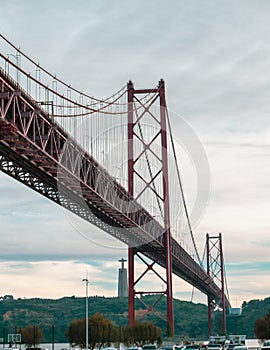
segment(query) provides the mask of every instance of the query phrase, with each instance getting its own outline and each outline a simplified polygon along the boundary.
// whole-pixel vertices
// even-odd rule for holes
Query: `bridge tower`
[[[170,216],[169,197],[168,172],[167,138],[166,127],[166,110],[165,87],[164,81],[160,79],[158,87],[154,89],[144,89],[136,90],[131,80],[127,85],[128,91],[128,192],[138,201],[146,192],[150,192],[157,197],[159,209],[162,211],[162,218],[164,250],[160,252],[160,257],[150,263],[143,257],[139,253],[135,247],[129,247],[128,258],[129,310],[129,325],[132,326],[135,320],[135,296],[146,294],[154,294],[158,296],[156,302],[151,306],[147,306],[150,313],[158,301],[165,295],[167,302],[167,335],[172,336],[174,332],[173,298],[172,293],[172,265],[171,248]],[[161,279],[161,284],[166,288],[154,292],[148,291],[140,291],[136,288],[145,275],[149,271],[154,272],[156,276]],[[143,138],[141,127],[142,120],[147,118],[147,123],[155,122],[156,132],[147,139]],[[146,267],[145,271],[135,280],[135,256],[141,260]],[[165,256],[165,261],[166,277],[162,277],[156,269],[157,265],[160,261],[162,255]],[[155,169],[151,169],[151,165],[149,159],[152,155],[159,164]],[[145,166],[148,170],[148,176],[143,173],[141,167],[140,162],[144,162]],[[140,253],[144,250],[150,249],[146,243],[145,246],[140,248]],[[154,185],[158,178],[160,182],[158,186]],[[159,144],[158,150],[153,145]],[[149,104],[149,95],[153,96],[152,97]]]
[[[225,283],[224,262],[221,233],[217,236],[209,236],[209,234],[206,235],[206,240],[207,262],[207,273],[211,279],[215,280],[216,284],[220,287],[222,294],[221,292],[222,320],[222,327],[221,332],[223,332],[223,335],[226,335],[226,312],[225,289]],[[212,325],[213,315],[218,303],[220,306],[220,301],[214,300],[208,294],[208,332],[210,337],[212,334]]]

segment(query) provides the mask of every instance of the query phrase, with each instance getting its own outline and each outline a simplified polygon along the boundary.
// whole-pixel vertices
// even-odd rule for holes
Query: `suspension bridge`
[[[226,333],[226,310],[230,305],[226,284],[221,235],[213,236],[206,235],[207,263],[205,269],[199,256],[187,210],[166,103],[165,82],[161,79],[153,89],[136,89],[132,81],[106,99],[100,99],[76,89],[45,69],[2,35],[0,37],[0,168],[3,172],[89,222],[124,243],[128,246],[129,320],[129,324],[133,326],[135,319],[135,301],[136,296],[148,293],[156,294],[157,299],[154,305],[146,306],[150,312],[156,304],[165,294],[167,302],[167,335],[173,335],[174,329],[172,274],[188,282],[207,296],[208,304],[208,326],[210,335],[212,327],[212,314],[217,306],[223,310],[223,332]],[[139,290],[139,284],[149,271],[155,274],[166,287],[161,290]],[[184,232],[188,234],[195,253],[191,254],[182,246],[180,236]],[[136,258],[145,264],[145,270],[136,277]],[[156,266],[163,266],[165,273],[163,277]]]

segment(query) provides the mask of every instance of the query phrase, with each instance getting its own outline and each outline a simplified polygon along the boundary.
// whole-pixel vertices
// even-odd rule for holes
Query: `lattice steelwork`
[[[170,219],[169,185],[168,172],[167,145],[166,118],[166,106],[164,81],[161,80],[157,88],[152,90],[146,89],[139,90],[135,89],[131,81],[128,85],[128,178],[129,192],[136,200],[153,206],[155,200],[161,216],[160,221],[163,228],[161,235],[164,249],[157,251],[158,255],[154,261],[150,263],[146,261],[139,255],[140,259],[147,265],[146,269],[135,281],[134,274],[134,256],[139,254],[136,247],[129,248],[129,324],[133,326],[135,318],[134,301],[136,294],[153,293],[157,295],[166,295],[167,301],[167,334],[171,337],[174,333],[174,321],[173,308],[172,285],[172,265]],[[164,291],[140,291],[136,290],[137,284],[144,276],[149,271],[153,271],[166,286]],[[165,256],[166,278],[162,277],[155,269],[155,264],[159,264],[159,259],[164,259]],[[149,94],[153,95],[145,104],[137,97]],[[153,125],[153,120],[157,127],[145,129],[149,125]],[[139,111],[136,104],[142,107]],[[145,247],[146,252],[149,247]],[[149,307],[152,311],[153,306]],[[156,299],[160,300],[160,296]]]
[[[209,336],[212,335],[212,321],[213,313],[219,305],[222,309],[222,331],[225,336],[226,334],[226,308],[229,302],[226,298],[225,293],[225,284],[224,263],[221,233],[217,236],[210,236],[208,233],[206,237],[207,257],[207,272],[210,278],[215,281],[216,284],[220,286],[221,292],[220,300],[213,299],[209,294],[208,297],[208,326]]]

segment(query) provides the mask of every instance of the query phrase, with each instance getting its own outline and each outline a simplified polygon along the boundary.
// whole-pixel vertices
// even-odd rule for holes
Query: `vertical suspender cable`
[[[172,135],[172,131],[169,116],[168,111],[166,108],[167,122],[168,120],[169,131],[172,147],[174,157],[176,166],[177,176],[180,188],[182,198],[183,202],[184,209],[187,220],[189,230],[194,247],[196,255],[196,256],[201,267],[202,267],[202,262],[199,256],[197,248],[192,230],[191,223],[189,217],[187,206],[184,194],[183,187],[178,164],[177,159],[175,147]]]

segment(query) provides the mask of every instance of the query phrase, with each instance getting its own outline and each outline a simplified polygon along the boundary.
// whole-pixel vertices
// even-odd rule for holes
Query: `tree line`
[[[0,338],[2,338],[4,343],[8,343],[8,334],[13,333],[30,325],[35,325],[42,329],[44,337],[42,342],[67,342],[65,334],[75,317],[79,320],[85,318],[85,298],[72,296],[58,299],[43,299],[39,298],[25,299],[15,299],[10,296],[6,296],[0,300]],[[208,338],[207,315],[207,306],[204,304],[196,304],[191,302],[174,299],[175,328],[175,332],[179,341],[184,339],[195,338],[199,340]],[[227,334],[246,334],[248,338],[255,338],[254,329],[255,321],[264,318],[266,313],[270,308],[270,297],[263,300],[251,300],[242,304],[242,315],[239,317],[227,317]],[[119,298],[89,297],[89,308],[93,316],[97,311],[112,321],[113,325],[119,327],[123,338],[123,331],[128,321],[128,302],[127,298]],[[161,299],[156,309],[156,313],[147,313],[142,316],[138,311],[138,322],[151,322],[163,330],[163,336],[166,332],[166,322],[155,314],[166,314],[166,300]],[[219,335],[219,318],[221,325],[222,315],[220,311],[216,311],[214,315],[215,321],[213,327],[213,332]],[[153,296],[149,295],[141,297],[144,302],[151,305],[154,301]],[[141,306],[141,301],[137,299],[136,310],[144,310]],[[88,332],[94,332],[93,327]]]
[[[134,326],[115,326],[111,320],[105,317],[99,312],[88,318],[88,328],[89,340],[88,345],[90,349],[98,348],[99,349],[112,343],[123,343],[128,346],[133,345],[142,346],[147,343],[156,343],[159,345],[163,342],[161,337],[162,329],[149,322],[140,323],[136,322]],[[73,319],[65,333],[66,338],[72,346],[78,346],[82,348],[86,348],[86,319]],[[18,329],[17,333],[21,334],[21,343],[22,343],[29,347],[38,345],[42,342],[44,337],[42,329],[39,326],[31,325]],[[270,308],[268,313],[263,317],[255,321],[254,330],[255,336],[262,341],[270,338]],[[12,341],[10,341],[10,346],[13,346]]]
[[[162,330],[151,322],[137,323],[133,326],[127,326],[123,327],[114,325],[111,320],[105,317],[100,312],[88,318],[88,328],[89,340],[88,345],[89,349],[100,348],[108,346],[112,343],[123,343],[126,345],[134,345],[141,346],[147,343],[155,343],[160,344],[162,343],[161,336]],[[82,348],[86,348],[86,318],[82,319],[74,319],[69,326],[65,334],[66,338],[72,346],[78,346]],[[18,331],[21,335],[21,342],[29,347],[39,345],[43,340],[43,333],[42,329],[36,326],[31,325],[20,329]]]

